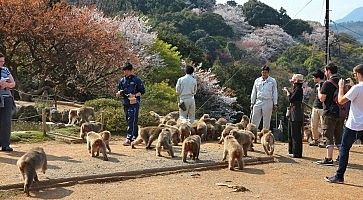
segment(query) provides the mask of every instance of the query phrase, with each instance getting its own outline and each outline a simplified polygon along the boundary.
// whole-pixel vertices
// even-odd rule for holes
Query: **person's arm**
[[[275,79],[273,79],[273,100],[274,106],[277,106],[278,98],[278,94],[277,83]]]
[[[15,87],[15,85],[16,85],[13,77],[10,73],[9,75],[8,78],[6,81],[2,81],[2,85],[1,83],[2,88],[6,89],[4,88],[6,88],[10,89]]]
[[[135,96],[140,96],[144,94],[145,92],[145,88],[143,83],[141,79],[138,78],[137,89]]]
[[[256,83],[257,79],[256,79],[254,83],[253,88],[251,94],[251,105],[254,105],[256,101],[257,95]]]
[[[197,81],[195,79],[195,82],[193,90],[193,95],[196,95],[197,91]]]
[[[290,102],[301,101],[302,101],[303,97],[303,90],[302,88],[298,88],[294,90],[289,96],[289,98]]]
[[[345,84],[343,79],[340,79],[338,85],[339,85],[338,98],[338,103],[340,104],[344,104],[350,100],[350,99],[354,98],[355,93],[351,92],[353,91],[352,88],[348,91],[346,95],[344,95],[344,88]]]
[[[320,85],[317,89],[318,93],[318,97],[321,102],[325,102],[326,98],[327,86],[328,82],[326,80],[326,83],[325,81],[320,89]]]
[[[176,85],[176,91],[177,95],[180,95],[181,93],[181,83],[180,79],[178,79]]]

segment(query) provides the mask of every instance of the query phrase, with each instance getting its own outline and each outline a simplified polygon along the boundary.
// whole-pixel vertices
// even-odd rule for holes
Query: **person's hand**
[[[138,96],[141,96],[141,93],[139,92],[135,94],[136,98]]]
[[[124,90],[121,90],[116,93],[116,97],[120,97],[122,95],[123,91]]]
[[[339,87],[340,88],[344,88],[345,83],[343,79],[340,79],[338,83]]]
[[[283,91],[285,91],[288,96],[290,93],[287,87],[283,87]]]
[[[0,80],[0,89],[4,89],[6,86],[7,85],[6,80]]]
[[[273,107],[273,111],[277,111],[278,107],[278,105],[276,103]]]

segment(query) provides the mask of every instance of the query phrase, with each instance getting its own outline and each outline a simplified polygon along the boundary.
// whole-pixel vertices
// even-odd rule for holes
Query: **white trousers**
[[[254,106],[253,105],[252,117],[251,122],[256,125],[257,129],[258,128],[261,121],[261,118],[263,118],[263,128],[270,129],[270,125],[271,117],[273,109],[273,100],[271,99],[267,99],[265,100],[257,100]]]
[[[321,126],[323,123],[323,109],[314,108],[312,109],[311,120],[311,129],[313,137],[314,140],[318,140],[320,138],[321,134]]]
[[[184,99],[179,102],[184,102],[185,106],[186,106],[186,110],[184,111],[179,108],[179,118],[184,120],[188,120],[192,123],[194,122],[195,118],[195,100],[194,98],[190,98],[188,99]]]

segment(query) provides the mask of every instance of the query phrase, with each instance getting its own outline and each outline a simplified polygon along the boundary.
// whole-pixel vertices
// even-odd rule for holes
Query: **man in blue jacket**
[[[122,69],[123,69],[124,77],[119,80],[118,84],[116,96],[118,97],[123,96],[123,103],[126,120],[128,125],[127,130],[127,134],[125,142],[122,144],[125,146],[131,145],[131,142],[135,140],[138,135],[138,118],[141,96],[141,95],[145,93],[144,85],[141,79],[134,74],[133,70],[133,66],[131,63],[127,62]]]

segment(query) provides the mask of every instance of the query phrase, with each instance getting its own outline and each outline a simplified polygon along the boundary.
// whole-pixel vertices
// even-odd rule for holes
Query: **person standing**
[[[10,89],[15,87],[15,82],[8,68],[4,66],[5,61],[5,57],[4,55],[0,53],[0,68],[1,72],[0,87],[0,142],[1,150],[4,151],[12,151],[14,150],[10,147],[10,143],[11,125],[12,111],[14,107],[14,100],[12,95],[10,91]]]
[[[339,86],[338,101],[341,105],[350,101],[350,106],[348,118],[345,125],[343,134],[342,139],[342,143],[340,149],[340,153],[339,166],[334,176],[326,177],[325,176],[325,180],[331,183],[344,183],[344,176],[348,164],[349,156],[349,152],[351,148],[353,143],[358,139],[363,140],[363,64],[358,64],[353,70],[354,75],[356,79],[359,83],[355,85],[344,95],[344,82],[341,78],[338,84]]]
[[[311,128],[313,140],[308,144],[311,146],[318,146],[321,136],[321,134],[319,130],[321,127],[323,123],[323,105],[318,96],[318,88],[322,88],[322,84],[324,83],[324,74],[321,70],[317,70],[313,75],[313,80],[315,84],[314,90],[316,95],[313,105],[311,116]]]
[[[197,91],[197,80],[193,77],[194,69],[191,65],[187,65],[185,70],[186,74],[185,76],[181,77],[177,80],[176,87],[176,92],[179,97],[179,105],[183,105],[184,103],[184,106],[179,106],[179,115],[181,119],[188,120],[192,123],[194,122],[195,118],[195,101],[194,97]]]
[[[302,153],[303,147],[302,140],[302,136],[304,116],[302,101],[303,101],[303,90],[302,86],[303,84],[304,78],[302,74],[294,74],[290,81],[293,85],[292,91],[289,91],[285,86],[283,91],[286,91],[290,103],[289,110],[290,113],[288,115],[289,119],[288,142],[289,142],[288,147],[288,152],[290,157],[297,158],[302,158]]]
[[[122,69],[123,71],[124,77],[119,80],[118,84],[116,96],[118,97],[123,96],[123,103],[124,111],[128,127],[127,128],[127,134],[125,142],[123,144],[124,146],[128,146],[137,138],[138,134],[138,119],[139,109],[141,101],[141,95],[145,93],[144,85],[141,79],[134,74],[133,70],[133,66],[131,63],[127,62]]]
[[[270,129],[270,123],[271,117],[273,110],[276,110],[277,106],[278,95],[277,88],[277,83],[275,79],[269,76],[270,69],[267,65],[261,68],[261,77],[257,78],[254,83],[251,95],[251,104],[252,118],[251,122],[258,127],[262,117],[263,119],[263,128]]]
[[[325,158],[321,160],[316,162],[316,164],[323,165],[333,165],[333,158],[332,160],[333,155],[334,145],[340,148],[342,134],[344,123],[345,118],[339,116],[339,107],[337,103],[334,99],[334,94],[338,89],[336,85],[338,84],[339,78],[337,75],[338,70],[337,66],[333,63],[329,63],[329,64],[325,66],[325,76],[329,79],[323,83],[322,87],[318,89],[318,96],[321,102],[323,102],[323,136],[326,137],[326,146],[327,152]],[[339,155],[337,159],[339,159]]]

